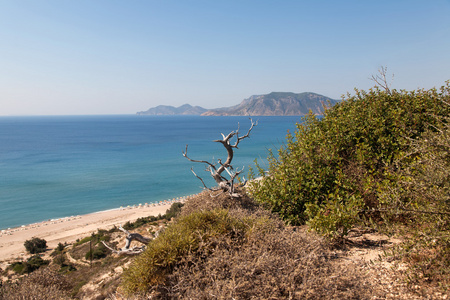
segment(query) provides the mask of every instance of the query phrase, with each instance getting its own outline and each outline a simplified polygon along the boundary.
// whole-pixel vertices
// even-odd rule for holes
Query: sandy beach
[[[0,231],[0,262],[2,266],[7,261],[16,258],[20,258],[26,255],[26,251],[23,243],[33,237],[44,238],[47,242],[48,249],[53,249],[60,243],[71,243],[95,232],[99,229],[106,229],[126,223],[128,221],[133,221],[139,218],[152,215],[165,214],[174,201],[166,201],[156,204],[152,204],[138,205],[83,215],[69,217],[32,224],[6,230]]]

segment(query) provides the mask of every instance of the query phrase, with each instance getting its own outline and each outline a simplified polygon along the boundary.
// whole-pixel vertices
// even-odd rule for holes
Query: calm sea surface
[[[36,117],[0,117],[0,229],[52,219],[104,210],[142,203],[151,203],[200,192],[202,183],[190,172],[191,165],[199,176],[209,178],[203,166],[191,163],[181,155],[188,143],[188,154],[191,158],[209,161],[226,158],[226,152],[222,145],[211,141],[222,137],[220,133],[228,134],[240,125],[240,132],[245,135],[251,123],[247,117],[153,116],[124,115],[120,116],[58,116]],[[240,168],[252,165],[255,158],[262,160],[267,157],[267,149],[277,149],[284,143],[287,130],[294,131],[296,122],[300,122],[300,117],[257,117],[258,126],[254,127],[250,139],[242,140],[235,154],[233,165]]]

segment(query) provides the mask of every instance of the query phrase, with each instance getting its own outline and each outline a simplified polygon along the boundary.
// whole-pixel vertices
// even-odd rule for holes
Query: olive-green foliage
[[[340,103],[327,110],[322,119],[311,114],[305,117],[293,134],[288,134],[286,146],[278,150],[277,156],[272,152],[268,156],[269,166],[268,174],[257,164],[258,174],[264,178],[251,182],[251,193],[259,202],[263,203],[291,224],[302,224],[308,221],[312,228],[329,236],[333,237],[345,235],[349,228],[360,219],[362,211],[372,208],[378,208],[379,202],[378,188],[397,179],[391,174],[391,170],[400,167],[395,164],[410,148],[410,140],[421,136],[424,131],[431,128],[442,118],[449,115],[450,107],[442,102],[448,96],[450,88],[448,83],[439,90],[396,91],[386,92],[377,88],[371,89],[367,92],[357,90],[354,96],[349,95]]]
[[[46,240],[35,237],[34,237],[30,240],[26,240],[24,244],[24,245],[26,249],[29,253],[34,254],[38,253],[45,252],[47,247],[47,243]]]
[[[212,249],[216,238],[226,236],[233,239],[244,239],[247,232],[251,231],[256,226],[267,226],[268,222],[267,217],[253,218],[249,217],[237,218],[230,215],[227,210],[221,209],[197,212],[179,218],[175,223],[169,225],[163,233],[156,239],[149,244],[145,252],[138,257],[123,276],[123,288],[128,293],[144,293],[148,290],[150,286],[164,283],[166,275],[170,273],[173,269],[186,255],[190,254],[195,255],[196,251],[201,248],[203,254],[208,251],[204,249]]]
[[[87,243],[87,241],[91,242],[92,249],[88,251],[85,255],[86,260],[87,259],[98,259],[103,258],[107,256],[108,250],[103,244],[102,241],[109,241],[110,239],[110,235],[108,235],[106,230],[98,230],[98,232],[94,234],[87,238],[82,239],[81,241],[75,244],[75,245],[82,244],[82,241]]]
[[[27,273],[30,273],[38,269],[42,266],[50,264],[48,260],[44,260],[38,255],[36,255],[31,257],[27,260],[26,266],[24,271]]]
[[[164,215],[152,216],[145,217],[139,218],[136,221],[132,222],[129,221],[124,224],[123,228],[127,230],[131,230],[137,228],[138,228],[146,224],[165,219],[168,220],[175,217],[181,212],[181,208],[182,208],[184,204],[182,203],[176,202],[171,205],[171,206],[166,212]]]
[[[26,262],[15,262],[11,264],[11,267],[14,272],[19,274],[23,274],[24,273],[25,263]]]
[[[80,239],[82,240],[77,240],[76,243],[73,244],[73,247],[75,247],[83,244],[90,241],[92,238],[92,236],[87,236],[87,237]]]
[[[97,243],[92,250],[90,250],[85,254],[85,258],[87,259],[91,259],[97,260],[106,257],[109,250],[101,243]]]
[[[58,243],[57,247],[56,247],[55,251],[60,252],[61,252],[65,249],[65,245],[61,243]]]
[[[169,209],[168,209],[163,217],[168,220],[169,220],[179,215],[181,211],[181,209],[184,205],[184,204],[180,202],[176,202],[174,203],[173,203]]]
[[[109,241],[110,239],[110,235],[108,235],[108,231],[107,230],[99,229],[97,232],[80,240],[73,244],[73,247],[92,241],[95,245],[96,244],[102,241]]]
[[[35,255],[31,257],[25,262],[16,262],[11,265],[12,270],[17,273],[20,274],[30,273],[38,269],[42,266],[50,264],[48,260],[43,260],[39,255]]]
[[[135,221],[133,222],[127,221],[122,227],[127,230],[130,230],[138,228],[148,223],[154,222],[160,219],[158,216],[150,216],[146,217],[139,218]]]
[[[437,122],[434,128],[425,132],[420,139],[412,140],[409,153],[398,164],[404,166],[393,171],[392,176],[398,179],[380,188],[380,198],[383,208],[383,217],[391,223],[384,230],[390,232],[399,232],[404,236],[409,237],[403,246],[404,261],[410,262],[412,268],[408,274],[410,282],[416,284],[427,280],[427,284],[436,283],[450,291],[450,154],[450,117],[441,122]],[[396,225],[401,219],[401,226]],[[450,98],[446,103],[450,104]]]

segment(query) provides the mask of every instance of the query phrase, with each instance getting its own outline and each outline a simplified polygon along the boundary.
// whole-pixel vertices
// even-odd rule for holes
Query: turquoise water
[[[154,116],[124,115],[120,116],[58,116],[36,117],[0,117],[0,229],[52,219],[104,210],[142,203],[151,203],[195,193],[202,191],[200,181],[189,171],[192,165],[198,175],[208,178],[203,166],[190,162],[181,155],[188,143],[188,155],[194,159],[211,161],[226,157],[226,152],[222,145],[211,141],[222,137],[220,133],[228,134],[240,125],[242,134],[246,134],[251,122],[247,117]],[[258,125],[253,130],[249,139],[241,141],[233,162],[233,166],[249,168],[255,158],[262,159],[267,158],[267,148],[276,149],[284,142],[287,130],[295,130],[295,122],[300,122],[300,117],[257,117]]]

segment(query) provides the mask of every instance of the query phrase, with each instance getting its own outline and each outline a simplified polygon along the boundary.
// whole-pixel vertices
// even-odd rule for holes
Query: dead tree
[[[227,152],[227,158],[224,163],[220,158],[216,164],[201,160],[194,160],[188,157],[187,154],[188,145],[186,145],[186,149],[183,154],[190,162],[201,163],[206,165],[206,170],[210,172],[218,187],[214,188],[208,188],[201,177],[199,177],[194,171],[192,167],[191,170],[196,177],[200,180],[205,188],[211,191],[216,191],[221,190],[229,193],[233,197],[237,198],[241,196],[235,192],[235,184],[234,182],[237,176],[242,173],[243,169],[241,170],[234,169],[231,164],[234,154],[234,149],[238,149],[238,145],[243,139],[248,138],[253,128],[258,123],[250,119],[251,125],[246,134],[242,136],[239,135],[239,123],[237,130],[231,132],[226,136],[222,133],[222,139],[213,141],[223,144]],[[114,253],[120,255],[136,255],[141,253],[145,250],[146,246],[152,239],[152,238],[145,237],[137,233],[131,233],[119,225],[119,230],[123,231],[126,235],[126,244],[124,248],[117,250],[102,242],[105,246]],[[137,241],[143,244],[142,246],[137,246],[130,248],[132,241]],[[156,232],[154,237],[156,238],[163,228]],[[228,173],[229,179],[223,175],[224,172]]]
[[[235,192],[235,184],[234,182],[237,176],[242,173],[243,169],[239,170],[234,168],[231,164],[234,154],[234,149],[238,149],[238,145],[243,139],[248,138],[253,127],[257,125],[257,122],[254,122],[250,117],[251,126],[245,135],[239,137],[239,123],[238,125],[238,130],[230,132],[226,137],[222,132],[221,134],[223,139],[215,140],[214,141],[222,144],[225,148],[227,152],[227,158],[225,162],[220,159],[218,159],[217,163],[213,163],[203,160],[198,160],[192,159],[187,156],[188,144],[183,154],[183,156],[192,162],[205,164],[206,168],[206,171],[209,172],[217,184],[217,187],[213,188],[208,188],[202,178],[197,175],[191,167],[192,173],[201,181],[205,189],[212,191],[216,191],[221,190],[229,193],[231,197],[240,197],[240,195]],[[228,174],[229,178],[224,176],[224,172]]]
[[[126,244],[124,248],[119,250],[114,249],[106,244],[104,241],[102,241],[103,245],[116,254],[122,255],[126,254],[127,255],[136,255],[141,253],[145,250],[146,246],[151,240],[151,238],[145,237],[140,234],[136,233],[131,233],[125,229],[121,226],[118,229],[122,231],[127,235],[126,238]],[[137,246],[130,248],[131,242],[134,240],[138,241],[143,244],[145,245],[139,246],[141,247]]]

